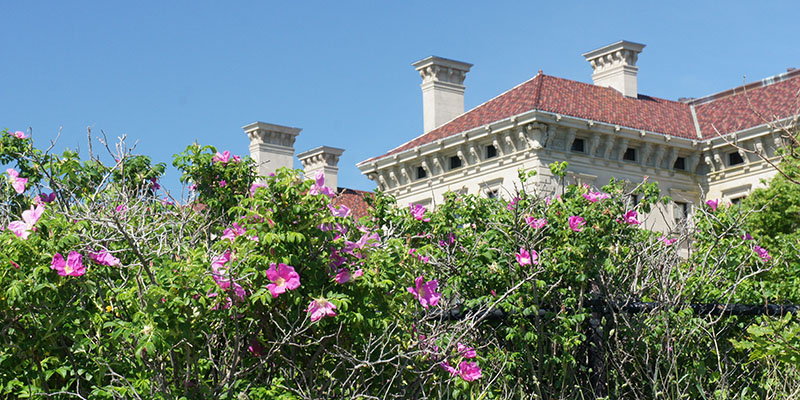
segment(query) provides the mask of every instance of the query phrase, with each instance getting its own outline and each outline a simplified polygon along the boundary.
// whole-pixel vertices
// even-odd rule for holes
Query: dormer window
[[[731,166],[741,164],[745,163],[744,162],[744,160],[741,155],[737,152],[733,152],[728,154],[728,159],[730,167]]]
[[[578,152],[582,153],[586,151],[584,150],[585,142],[583,139],[573,139],[575,140],[572,142],[571,149],[569,149],[573,152]]]
[[[416,179],[421,179],[425,178],[427,174],[425,170],[422,166],[418,166],[416,169]]]
[[[637,153],[635,148],[627,148],[624,154],[623,155],[623,160],[627,161],[631,161],[633,162],[637,161]]]
[[[673,169],[680,170],[684,170],[686,169],[685,164],[685,158],[683,157],[677,157],[675,162],[673,166]]]
[[[486,148],[486,159],[497,157],[497,150],[494,145],[487,145]]]
[[[457,156],[451,156],[449,160],[449,165],[451,170],[459,168],[462,166],[462,162],[460,158]]]

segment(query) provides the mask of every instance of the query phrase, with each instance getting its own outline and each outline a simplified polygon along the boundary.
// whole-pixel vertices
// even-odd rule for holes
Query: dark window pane
[[[623,156],[623,160],[630,161],[636,161],[636,149],[632,148],[627,148]]]
[[[575,139],[572,144],[571,147],[571,151],[576,152],[584,152],[584,140],[582,139]]]
[[[486,148],[486,158],[492,158],[497,156],[497,149],[492,145],[488,145]]]
[[[675,162],[673,166],[674,169],[685,170],[685,158],[683,157],[678,157]]]
[[[734,153],[729,153],[729,165],[736,165],[744,163],[744,161],[740,154],[737,152],[732,152]]]
[[[461,167],[462,163],[460,158],[457,156],[451,156],[450,159],[450,169],[455,169]]]
[[[421,179],[426,177],[426,173],[425,169],[421,166],[418,166],[417,169],[417,179]]]

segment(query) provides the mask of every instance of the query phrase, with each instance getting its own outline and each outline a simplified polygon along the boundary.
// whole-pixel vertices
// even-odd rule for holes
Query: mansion
[[[414,203],[433,208],[446,191],[508,197],[513,191],[519,169],[536,170],[538,174],[527,183],[541,193],[553,192],[559,184],[547,166],[554,161],[568,161],[568,183],[583,183],[600,188],[614,178],[640,183],[645,177],[658,183],[662,193],[671,197],[675,203],[654,211],[644,220],[648,228],[665,230],[703,200],[717,198],[735,203],[777,172],[769,163],[779,160],[776,150],[783,145],[782,127],[796,123],[800,102],[800,69],[700,98],[684,98],[674,101],[641,94],[637,91],[637,60],[645,45],[623,40],[583,54],[593,71],[590,84],[538,73],[529,80],[468,111],[464,112],[464,80],[472,64],[431,56],[413,64],[422,79],[424,130],[420,136],[376,157],[361,162],[356,166],[383,191],[396,197],[401,206]],[[291,166],[294,139],[300,130],[260,122],[243,127],[251,140],[250,153],[265,173],[282,166]],[[297,155],[308,175],[321,169],[331,187],[336,188],[337,162],[343,150],[324,146]]]

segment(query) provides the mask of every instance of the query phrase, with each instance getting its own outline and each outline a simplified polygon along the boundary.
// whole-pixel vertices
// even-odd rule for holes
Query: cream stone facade
[[[782,146],[781,134],[772,121],[734,123],[730,126],[750,126],[729,132],[709,132],[701,127],[723,125],[713,118],[729,122],[746,112],[729,105],[731,96],[742,95],[742,90],[679,102],[651,98],[637,93],[637,58],[645,45],[622,41],[584,54],[593,69],[594,86],[540,74],[533,79],[462,115],[451,116],[446,122],[436,117],[429,121],[429,111],[463,109],[463,85],[460,98],[451,93],[451,80],[435,86],[438,75],[444,80],[456,75],[460,86],[470,65],[432,56],[413,64],[421,72],[425,121],[423,135],[383,155],[359,163],[358,168],[382,190],[395,196],[401,204],[419,204],[433,208],[448,191],[510,198],[518,183],[517,170],[534,170],[538,173],[528,189],[547,194],[557,191],[558,182],[547,166],[554,161],[569,161],[568,180],[601,187],[613,178],[627,180],[632,186],[646,179],[657,182],[662,192],[675,200],[672,204],[655,209],[644,220],[649,229],[668,230],[703,200],[716,198],[735,203],[777,172],[757,154],[777,162],[776,150]],[[800,74],[793,72],[780,75],[750,88],[763,91],[774,83],[788,81],[793,85],[800,81]],[[539,102],[527,110],[519,111],[507,105],[506,98],[529,98]],[[796,118],[796,114],[777,117],[782,122]],[[594,106],[583,105],[583,99],[596,99]],[[439,97],[437,91],[450,91]],[[439,75],[430,71],[449,71]],[[598,107],[608,111],[597,112]]]

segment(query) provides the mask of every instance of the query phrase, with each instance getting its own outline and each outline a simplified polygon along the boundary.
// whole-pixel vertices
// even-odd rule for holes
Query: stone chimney
[[[463,83],[467,73],[473,64],[456,61],[434,56],[430,56],[412,64],[420,74],[422,81],[421,87],[423,96],[424,131],[428,132],[464,113],[464,97],[465,87]]]
[[[298,158],[301,162],[307,179],[314,179],[316,173],[321,170],[324,174],[325,180],[325,185],[336,191],[338,184],[338,165],[339,158],[345,150],[326,146],[321,146],[302,153],[298,154]]]
[[[296,138],[300,134],[301,129],[260,122],[255,122],[242,128],[248,136],[250,140],[250,144],[249,148],[251,157],[258,165],[258,175],[265,176],[274,172],[283,167],[289,168],[293,168],[294,158],[294,150],[293,146]]]
[[[637,84],[637,76],[638,68],[636,64],[639,54],[646,45],[623,40],[583,54],[586,59],[591,65],[593,69],[592,79],[595,85],[599,86],[612,88],[620,92],[625,96],[634,98],[638,97]]]

